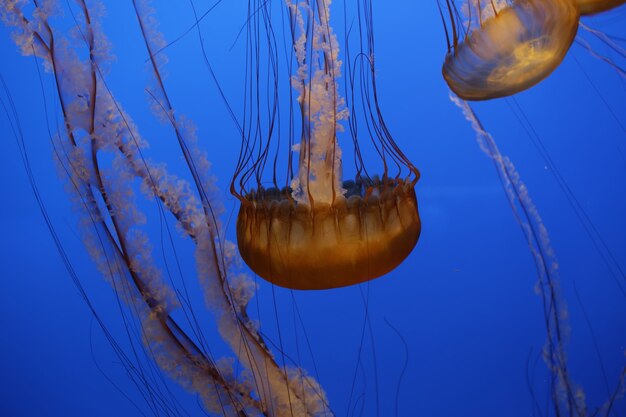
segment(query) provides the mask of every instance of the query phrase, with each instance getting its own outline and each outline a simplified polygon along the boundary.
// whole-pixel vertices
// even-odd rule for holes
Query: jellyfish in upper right
[[[442,71],[445,80],[453,92],[463,99],[475,101],[509,96],[527,89],[542,81],[562,62],[576,35],[580,14],[576,5],[570,0],[520,0],[510,1],[468,0],[459,11],[451,0],[445,0],[449,25],[444,20],[448,49]],[[445,11],[440,6],[442,20]]]

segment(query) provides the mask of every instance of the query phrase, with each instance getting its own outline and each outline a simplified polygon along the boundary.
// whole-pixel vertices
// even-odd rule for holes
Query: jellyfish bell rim
[[[579,13],[575,5],[569,0],[519,0],[500,10],[498,14],[483,21],[480,27],[472,30],[464,40],[446,54],[442,68],[442,74],[449,88],[459,97],[466,100],[479,101],[505,97],[521,92],[537,84],[546,78],[560,65],[574,40],[578,29]],[[522,23],[534,23],[533,15],[541,20],[530,28]],[[563,33],[567,36],[555,36]]]
[[[297,203],[285,193],[278,200],[274,192],[273,197],[242,201],[237,220],[237,240],[241,256],[252,271],[267,281],[281,287],[299,290],[317,290],[338,288],[362,283],[382,276],[393,270],[410,254],[417,243],[421,230],[421,224],[414,187],[415,182],[398,179],[389,179],[370,186],[366,195],[337,196],[331,204],[323,203],[305,204]]]

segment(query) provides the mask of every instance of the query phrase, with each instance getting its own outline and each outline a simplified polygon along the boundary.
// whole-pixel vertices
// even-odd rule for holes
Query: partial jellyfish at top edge
[[[421,228],[414,188],[420,174],[393,140],[382,119],[376,93],[373,42],[355,52],[347,49],[344,54],[332,28],[330,0],[311,2],[288,3],[289,12],[287,17],[292,36],[284,44],[271,35],[275,27],[285,26],[284,15],[268,13],[269,3],[255,4],[262,12],[251,16],[260,32],[249,31],[248,66],[249,119],[242,128],[242,148],[230,191],[242,202],[236,226],[238,245],[245,262],[261,277],[279,286],[303,290],[336,288],[368,281],[391,271],[407,257],[417,242]],[[347,62],[347,77],[345,93],[340,92],[338,80],[341,75],[344,55]],[[373,148],[378,161],[366,161],[360,155],[365,147]],[[284,49],[289,51],[286,62],[273,54]],[[347,170],[353,180],[342,181]],[[351,132],[342,134],[347,123]],[[363,95],[366,90],[371,96],[368,101]],[[345,145],[338,145],[340,136]]]
[[[623,4],[624,0],[611,1],[577,0],[465,0],[459,10],[454,1],[445,1],[445,6],[438,2],[445,29],[448,49],[442,69],[443,77],[452,91],[462,99],[473,101],[485,100],[509,96],[532,87],[550,75],[561,64],[576,36],[580,17],[610,10]]]
[[[446,1],[446,7],[439,7],[450,23],[446,29],[448,49],[442,69],[443,76],[453,92],[465,100],[485,100],[512,95],[529,88],[541,81],[556,69],[567,53],[575,37],[578,28],[579,12],[571,0],[517,0],[510,3],[506,1],[468,0],[459,11],[453,1]]]

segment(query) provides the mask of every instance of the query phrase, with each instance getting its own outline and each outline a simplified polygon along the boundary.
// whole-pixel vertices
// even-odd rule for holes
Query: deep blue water
[[[492,162],[480,151],[471,127],[451,101],[440,71],[445,51],[445,40],[435,1],[376,2],[374,8],[378,94],[385,119],[398,144],[423,174],[416,187],[423,228],[417,247],[402,265],[386,276],[364,285],[322,292],[292,292],[261,283],[251,308],[269,339],[278,342],[277,326],[279,322],[284,350],[321,382],[336,415],[350,415],[389,416],[405,416],[443,417],[456,416],[539,416],[531,395],[534,391],[542,411],[546,409],[548,369],[539,355],[546,339],[541,302],[534,290],[537,278],[531,254],[509,207]],[[572,379],[585,392],[590,410],[607,399],[603,370],[610,387],[614,387],[626,362],[626,309],[624,276],[608,268],[603,241],[616,260],[608,265],[626,267],[626,79],[576,43],[560,67],[541,84],[516,96],[474,105],[485,126],[517,168],[542,216],[558,261],[561,292],[569,310],[567,351]],[[0,207],[0,314],[3,334],[0,345],[0,416],[81,416],[150,415],[150,410],[128,377],[65,270],[36,203],[5,116],[1,117],[0,187],[3,191]],[[37,65],[31,57],[20,57],[5,26],[0,28],[0,72],[9,86],[22,123],[30,161],[46,207],[85,288],[112,334],[128,348],[118,305],[110,285],[102,280],[83,248],[75,218],[54,165],[47,126],[55,131],[60,120],[50,74],[43,74],[44,103]],[[227,192],[239,148],[239,137],[207,71],[194,30],[169,47],[166,85],[177,110],[197,123],[200,147],[206,148],[225,209],[226,234],[233,240],[237,201]],[[103,24],[116,58],[111,64],[108,85],[150,143],[150,158],[167,163],[171,173],[184,172],[171,129],[152,118],[144,89],[147,83],[146,57],[130,2],[109,2]],[[243,42],[237,35],[246,22],[246,2],[231,2],[217,6],[202,22],[201,30],[217,79],[237,112],[241,109]],[[168,41],[184,33],[195,21],[187,2],[155,1],[156,15]],[[603,240],[590,238],[537,146],[539,140]],[[582,20],[589,26],[626,39],[626,8]],[[201,415],[194,396],[171,384],[172,394],[191,415]],[[216,337],[210,315],[200,313],[216,357],[231,355]],[[193,274],[192,245],[180,239],[178,247],[185,272]],[[582,30],[594,49],[626,65],[626,61]],[[626,416],[626,401],[620,401],[611,415]],[[153,207],[145,210],[153,216],[146,228],[159,228]],[[368,304],[369,324],[361,340],[365,314],[364,299]],[[213,3],[197,0],[196,7],[203,12]],[[530,131],[521,124],[524,117],[530,122]],[[301,317],[294,325],[295,305]]]

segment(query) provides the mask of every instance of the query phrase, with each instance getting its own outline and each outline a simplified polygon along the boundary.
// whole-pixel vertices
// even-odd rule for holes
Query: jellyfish
[[[618,7],[626,2],[623,0],[607,0],[609,1],[601,0],[575,0],[574,2],[579,11],[581,15],[589,15],[598,13],[606,11]]]
[[[388,273],[403,261],[416,245],[420,232],[420,224],[414,187],[420,174],[398,147],[384,125],[378,107],[368,109],[371,126],[366,133],[382,160],[383,170],[380,176],[371,174],[360,154],[364,140],[354,121],[351,127],[356,166],[354,180],[342,182],[342,149],[336,138],[343,129],[342,122],[351,116],[339,91],[338,79],[341,72],[340,48],[330,23],[330,0],[323,0],[309,4],[288,2],[291,32],[290,56],[294,74],[280,78],[282,74],[278,68],[270,75],[271,85],[292,84],[298,95],[296,99],[300,110],[300,131],[286,133],[288,138],[281,147],[277,123],[293,123],[294,115],[280,120],[275,109],[267,123],[268,132],[262,140],[254,138],[260,134],[255,130],[245,137],[231,190],[241,203],[237,224],[237,242],[243,259],[257,275],[279,286],[303,290],[336,288],[364,282]],[[374,74],[373,50],[365,51],[365,70]],[[272,186],[267,189],[263,182],[266,169],[272,172]],[[248,72],[259,78],[259,67],[267,64],[259,61]],[[258,87],[253,78],[250,83],[250,96],[254,97]],[[294,153],[299,153],[294,169],[292,161]],[[355,103],[350,110],[361,108],[365,104]],[[373,100],[376,104],[375,83],[372,87]],[[272,43],[267,49],[274,50],[280,48]],[[300,135],[299,143],[294,143],[294,135]],[[265,25],[271,28],[273,23],[266,20]],[[277,166],[279,158],[287,161]]]
[[[467,100],[484,100],[509,96],[529,88],[543,80],[559,66],[573,42],[578,28],[579,12],[570,0],[518,0],[511,3],[482,1],[468,2],[465,10],[469,21],[466,29],[463,24],[458,23],[459,16],[452,2],[447,2],[452,34],[446,28],[446,34],[448,41],[448,50],[442,69],[444,79],[450,88],[460,97]]]

